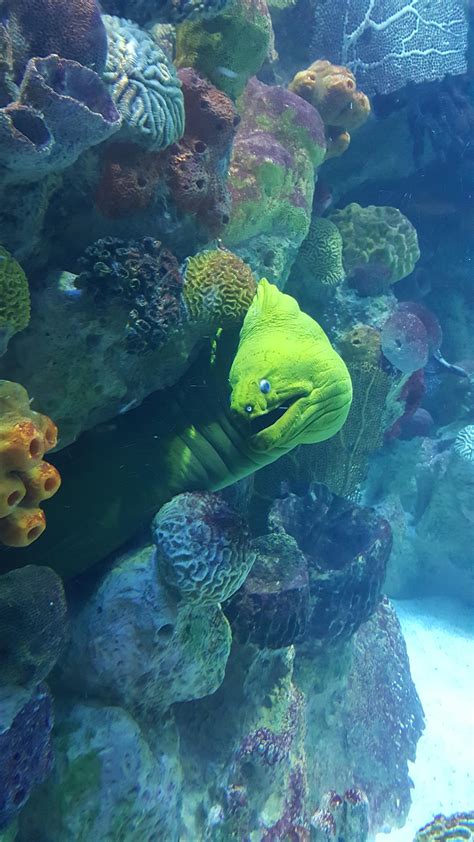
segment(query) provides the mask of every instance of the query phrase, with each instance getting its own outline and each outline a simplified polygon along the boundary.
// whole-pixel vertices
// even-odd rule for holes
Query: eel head
[[[250,449],[263,454],[275,451],[286,452],[299,444],[321,442],[337,433],[346,420],[352,398],[352,387],[349,373],[343,361],[332,347],[322,328],[310,317],[301,311],[295,299],[284,293],[264,279],[258,285],[257,292],[247,313],[241,330],[239,343],[229,375],[231,391],[231,410],[242,421]]]

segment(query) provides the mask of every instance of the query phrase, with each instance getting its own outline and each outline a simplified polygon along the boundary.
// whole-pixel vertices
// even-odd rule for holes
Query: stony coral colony
[[[387,2],[398,11],[379,39],[361,0],[343,0],[338,16],[321,0],[85,0],[5,0],[0,26],[0,540],[0,840],[139,842],[146,839],[368,840],[372,831],[404,824],[410,805],[408,766],[423,728],[423,711],[413,683],[398,619],[383,589],[398,595],[429,572],[432,587],[443,587],[447,571],[431,554],[433,534],[444,552],[455,594],[464,594],[473,574],[465,567],[467,524],[472,524],[473,403],[468,282],[448,245],[440,258],[432,234],[441,171],[452,187],[442,210],[462,237],[465,207],[459,185],[472,179],[472,159],[463,152],[474,123],[466,82],[467,21],[460,0],[433,0],[422,28],[410,32],[412,3]],[[146,510],[143,538],[99,567],[68,618],[63,582],[48,565],[29,564],[28,545],[41,546],[51,496],[61,517],[60,465],[76,471],[74,443],[117,436],[116,462],[121,460],[120,430],[134,425],[134,410],[155,394],[162,415],[184,401],[181,383],[216,336],[238,333],[263,278],[290,294],[324,329],[348,368],[354,396],[345,425],[329,440],[297,449],[224,492],[210,491],[198,474],[189,486],[160,475],[157,482],[174,490],[159,512]],[[103,487],[103,523],[122,517],[107,501],[109,474],[81,450],[87,488]],[[436,818],[418,837],[436,839],[439,826],[459,827],[472,835],[472,814]],[[139,500],[148,486],[150,454],[144,455],[126,482]],[[409,549],[403,537],[408,523],[417,535]],[[441,356],[441,313],[446,348],[455,363]],[[46,680],[54,667],[55,708]],[[405,484],[416,475],[418,500]],[[81,525],[94,538],[94,522]]]

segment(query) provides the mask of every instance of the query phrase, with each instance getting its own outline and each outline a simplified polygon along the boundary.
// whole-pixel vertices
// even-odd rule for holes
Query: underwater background
[[[474,5],[472,0],[37,0],[0,0],[0,842],[433,842],[474,840],[474,77]]]

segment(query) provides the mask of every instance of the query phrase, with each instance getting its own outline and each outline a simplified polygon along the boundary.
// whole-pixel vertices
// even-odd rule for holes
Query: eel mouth
[[[307,393],[299,393],[290,398],[286,399],[284,403],[273,408],[265,413],[250,419],[250,427],[252,438],[257,438],[260,433],[268,433],[271,428],[279,422],[292,407],[302,398],[307,397]]]

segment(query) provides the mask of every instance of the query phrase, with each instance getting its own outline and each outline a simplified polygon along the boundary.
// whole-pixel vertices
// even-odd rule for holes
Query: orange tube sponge
[[[61,483],[60,476],[55,468],[43,460],[44,453],[53,448],[57,441],[57,428],[48,417],[31,410],[27,392],[23,387],[10,381],[0,380],[0,543],[15,547],[27,546],[39,537],[45,529],[46,523],[43,511],[39,508],[39,504],[55,494]]]
[[[358,90],[355,77],[348,68],[335,65],[325,60],[318,60],[304,70],[297,73],[288,88],[310,103],[317,109],[325,125],[327,144],[326,158],[341,155],[347,148],[350,142],[349,130],[353,131],[364,123],[370,114],[370,101],[364,93]]]

